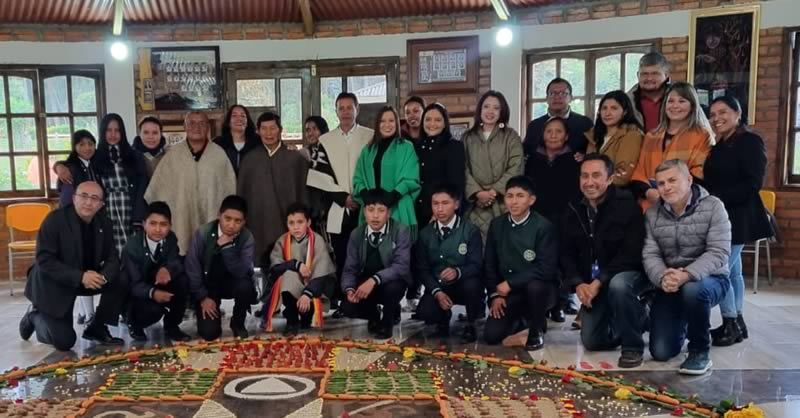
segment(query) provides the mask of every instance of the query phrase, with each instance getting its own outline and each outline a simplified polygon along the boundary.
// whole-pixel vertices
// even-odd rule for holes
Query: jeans
[[[729,259],[731,288],[728,291],[725,297],[720,303],[720,310],[722,318],[735,318],[742,313],[743,306],[744,280],[742,269],[742,260],[741,255],[744,245],[732,245]]]
[[[581,316],[581,340],[585,348],[590,351],[611,350],[622,344],[622,351],[632,351],[642,353],[645,347],[643,336],[644,328],[647,317],[647,307],[638,300],[639,296],[653,287],[643,273],[635,271],[625,271],[614,275],[607,285],[602,286],[599,293],[593,300],[591,309],[583,305]]]
[[[688,352],[708,352],[711,344],[710,329],[710,310],[724,298],[730,286],[728,276],[709,276],[697,281],[690,281],[686,283],[675,293],[666,293],[661,290],[657,291],[651,307],[650,342],[650,353],[655,361],[667,361],[681,352],[684,341],[688,338]]]

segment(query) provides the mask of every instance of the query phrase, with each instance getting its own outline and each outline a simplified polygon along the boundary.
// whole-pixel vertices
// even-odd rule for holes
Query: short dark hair
[[[581,168],[583,164],[589,161],[602,161],[606,169],[608,177],[611,177],[614,173],[614,162],[607,155],[594,152],[595,153],[590,153],[586,155],[581,163]]]
[[[557,77],[553,79],[547,84],[545,92],[549,93],[550,89],[553,84],[566,84],[570,95],[572,95],[573,89],[571,83],[565,79],[560,77]]]
[[[520,188],[532,195],[536,195],[535,186],[533,181],[530,177],[523,175],[519,175],[511,178],[507,181],[506,186],[506,190],[513,188]]]
[[[351,99],[356,107],[359,105],[358,100],[355,94],[350,92],[342,92],[337,95],[337,96],[335,100],[335,107],[338,107],[338,102],[343,99]]]
[[[364,207],[371,205],[382,205],[388,208],[391,208],[391,198],[388,192],[380,188],[376,188],[374,189],[367,189],[361,192],[360,197],[362,199]]]
[[[570,136],[569,135],[569,128],[567,122],[567,120],[562,117],[558,116],[553,116],[548,119],[544,124],[542,130],[543,131],[552,123],[559,122],[561,123],[564,129],[566,137]]]
[[[142,127],[145,123],[151,123],[155,124],[159,126],[159,130],[163,130],[163,125],[161,121],[156,117],[152,116],[147,116],[140,121],[138,125],[139,130],[141,131]]]
[[[170,208],[166,202],[162,201],[156,201],[151,203],[147,206],[145,215],[145,219],[149,218],[151,215],[155,214],[163,216],[171,223],[172,219],[171,212]]]
[[[653,51],[645,54],[640,58],[639,63],[639,68],[647,66],[653,66],[657,65],[666,73],[669,69],[669,63],[667,59],[664,55],[657,51]]]
[[[304,125],[310,122],[314,123],[319,131],[321,136],[322,135],[329,132],[329,127],[326,120],[322,116],[316,115],[311,115],[304,121]]]
[[[247,218],[247,204],[246,200],[242,197],[237,195],[230,195],[224,198],[220,206],[219,212],[220,214],[228,210],[235,210],[241,212],[244,217]]]
[[[404,107],[411,103],[416,103],[418,104],[423,108],[427,107],[424,99],[418,96],[410,96],[404,103],[403,107]]]
[[[461,191],[456,187],[450,183],[443,182],[443,183],[436,184],[432,190],[431,197],[436,194],[443,193],[449,195],[453,199],[457,201],[461,200]]]
[[[256,130],[260,129],[261,123],[265,122],[274,121],[280,130],[284,129],[283,128],[281,123],[281,119],[279,115],[273,112],[268,111],[263,113],[258,117],[256,125]]]
[[[307,220],[311,218],[309,207],[301,202],[296,202],[291,204],[287,208],[286,212],[287,220],[290,215],[299,214],[303,214]]]

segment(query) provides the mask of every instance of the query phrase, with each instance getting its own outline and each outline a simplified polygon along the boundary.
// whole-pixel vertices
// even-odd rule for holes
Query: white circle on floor
[[[227,384],[224,389],[224,394],[231,397],[248,400],[280,400],[289,399],[305,395],[314,390],[316,386],[315,382],[309,379],[297,376],[277,374],[268,374],[266,375],[248,376],[235,379]],[[288,384],[287,381],[297,382],[303,384],[304,388],[300,390],[295,389],[292,385]],[[256,381],[240,390],[236,390],[243,382]]]

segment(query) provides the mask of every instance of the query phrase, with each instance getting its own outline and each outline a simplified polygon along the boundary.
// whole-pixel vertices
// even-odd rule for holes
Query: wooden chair
[[[767,260],[767,277],[769,285],[773,285],[771,263],[770,240],[773,237],[767,237],[769,238],[760,239],[753,243],[753,249],[745,249],[741,252],[754,254],[754,265],[753,288],[755,294],[758,290],[759,272],[760,250],[762,243],[765,247]],[[771,191],[761,190],[759,193],[761,199],[770,216],[774,216],[776,205],[776,194]]]
[[[31,259],[35,258],[36,240],[15,240],[14,235],[15,230],[30,233],[34,233],[38,231],[43,221],[51,209],[49,205],[41,203],[21,203],[7,206],[6,211],[6,223],[9,229],[8,255],[9,265],[9,283],[10,295],[14,296],[14,288],[13,284],[14,280],[14,258],[20,258]]]

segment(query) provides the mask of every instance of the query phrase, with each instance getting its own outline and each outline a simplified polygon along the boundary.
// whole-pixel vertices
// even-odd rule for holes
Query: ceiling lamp
[[[491,0],[492,7],[493,7],[499,19],[504,21],[509,19],[510,15],[508,7],[506,5],[504,0]]]

